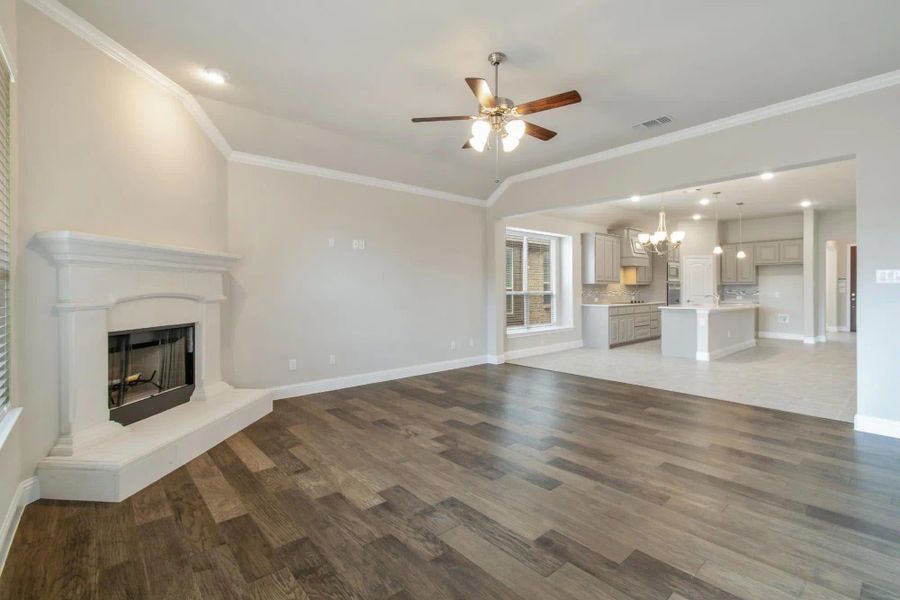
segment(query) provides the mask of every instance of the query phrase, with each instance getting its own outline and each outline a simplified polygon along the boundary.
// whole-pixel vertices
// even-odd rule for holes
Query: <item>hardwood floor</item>
[[[161,599],[502,598],[646,600],[900,598],[900,442],[853,432],[849,424],[560,373],[507,365],[471,368],[277,402],[273,413],[121,504],[39,501],[26,508],[0,582],[3,599],[133,598]]]

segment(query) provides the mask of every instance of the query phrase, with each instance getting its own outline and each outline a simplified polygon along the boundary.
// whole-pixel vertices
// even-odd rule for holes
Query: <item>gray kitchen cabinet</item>
[[[620,277],[620,268],[621,238],[617,235],[597,233],[582,233],[582,260],[583,284],[600,284],[619,283]]]
[[[770,265],[779,264],[780,258],[780,253],[779,251],[781,242],[775,241],[769,242],[758,242],[753,245],[754,249],[755,263],[758,265]]]
[[[784,240],[779,242],[779,256],[780,260],[779,264],[798,264],[803,262],[803,239],[794,239],[792,240]]]
[[[723,284],[736,284],[738,280],[737,261],[736,257],[737,249],[737,245],[725,244],[723,247],[723,252],[720,258],[720,282]]]
[[[586,304],[582,306],[583,342],[585,347],[607,349],[617,346],[660,337],[660,318],[659,303],[652,304],[616,305],[596,305]]]
[[[720,265],[720,284],[734,284],[738,285],[755,284],[757,280],[757,275],[756,266],[754,260],[754,248],[752,244],[744,244],[743,249],[747,256],[742,259],[737,259],[737,253],[740,249],[738,244],[724,244]]]
[[[653,270],[652,259],[648,261],[648,266],[644,267],[636,267],[636,279],[638,285],[648,285],[652,284],[653,280]]]
[[[755,260],[755,247],[751,244],[746,244],[742,247],[747,256],[743,259],[737,259],[738,284],[755,284],[757,281],[757,272]]]

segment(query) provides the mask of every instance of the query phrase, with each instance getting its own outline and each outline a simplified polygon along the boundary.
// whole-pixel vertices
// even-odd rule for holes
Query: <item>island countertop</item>
[[[758,308],[758,305],[754,304],[722,304],[718,305],[685,305],[661,306],[659,310],[691,310],[713,312],[722,312],[748,310],[754,310]]]
[[[582,306],[593,307],[631,307],[655,305],[663,305],[667,303],[664,301],[646,301],[648,302],[625,303],[582,303]]]

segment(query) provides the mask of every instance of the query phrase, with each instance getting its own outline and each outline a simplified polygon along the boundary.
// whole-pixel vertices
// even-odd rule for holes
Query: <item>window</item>
[[[551,235],[534,233],[522,230],[506,229],[506,309],[508,330],[524,330],[543,327],[551,327],[557,325],[559,237]]]
[[[9,278],[10,262],[9,258],[10,230],[10,89],[11,77],[7,65],[0,59],[0,416],[8,407],[9,400],[8,337],[8,319]]]

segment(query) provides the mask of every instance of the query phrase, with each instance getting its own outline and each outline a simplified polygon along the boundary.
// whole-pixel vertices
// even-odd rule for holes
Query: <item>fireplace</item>
[[[194,324],[174,325],[108,333],[108,402],[111,420],[127,425],[189,401],[195,387],[194,370]]]

